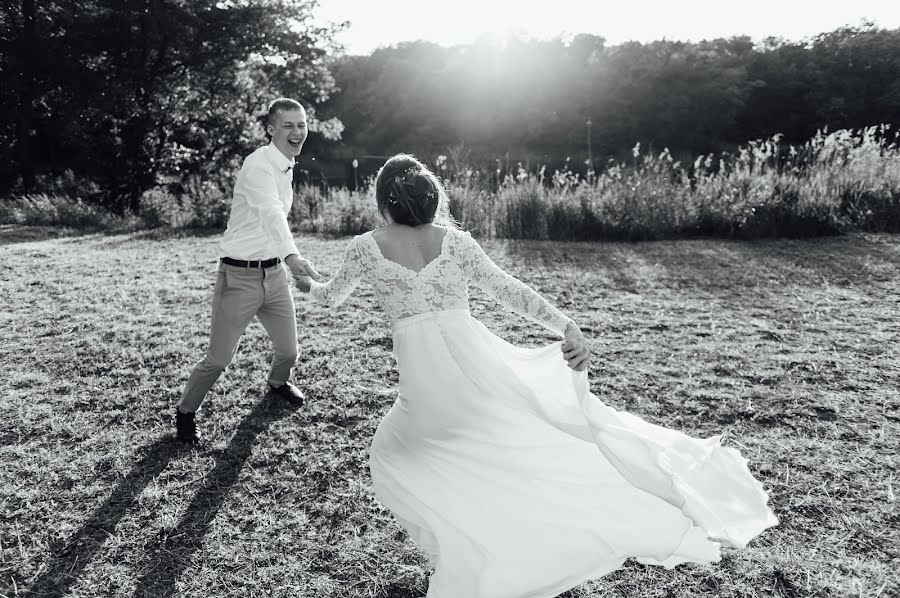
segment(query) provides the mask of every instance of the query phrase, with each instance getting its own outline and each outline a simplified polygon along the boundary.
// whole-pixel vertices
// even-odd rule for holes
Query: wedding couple
[[[267,128],[272,143],[247,157],[238,176],[214,294],[209,351],[193,369],[176,412],[177,436],[187,441],[199,438],[193,415],[209,389],[232,358],[240,336],[255,315],[273,338],[275,354],[267,382],[273,394],[301,403],[304,394],[288,380],[297,354],[294,306],[282,261],[288,266],[298,289],[330,307],[341,304],[361,281],[368,281],[392,323],[393,347],[399,373],[398,396],[372,438],[369,462],[374,491],[427,556],[432,567],[427,598],[551,598],[583,582],[616,571],[628,558],[670,568],[682,562],[718,562],[721,546],[741,547],[778,521],[767,505],[768,496],[736,449],[721,446],[718,436],[699,440],[611,408],[590,392],[587,371],[591,353],[578,325],[532,289],[498,267],[468,233],[461,231],[450,216],[447,196],[438,178],[410,155],[396,155],[384,164],[375,181],[377,207],[386,225],[352,239],[334,276],[325,283],[294,245],[286,217],[291,205],[291,167],[307,136],[306,117],[301,104],[282,98],[271,103]],[[473,282],[509,309],[556,333],[562,340],[541,348],[519,348],[496,336],[469,313],[467,284]]]

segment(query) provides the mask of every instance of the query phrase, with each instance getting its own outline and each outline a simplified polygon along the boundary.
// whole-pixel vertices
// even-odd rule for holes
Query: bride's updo
[[[397,154],[389,159],[378,172],[375,183],[376,199],[378,210],[383,215],[389,214],[394,223],[413,227],[429,223],[455,227],[456,223],[450,215],[448,197],[438,178],[423,164],[410,154]]]

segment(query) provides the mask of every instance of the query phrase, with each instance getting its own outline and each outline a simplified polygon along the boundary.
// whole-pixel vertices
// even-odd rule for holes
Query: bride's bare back
[[[447,233],[447,229],[433,224],[426,224],[415,228],[391,223],[373,232],[372,237],[377,244],[384,258],[415,272],[419,272],[440,255],[444,237]]]

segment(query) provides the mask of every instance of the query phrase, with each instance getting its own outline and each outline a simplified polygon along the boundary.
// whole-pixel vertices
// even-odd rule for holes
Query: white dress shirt
[[[288,158],[271,143],[258,149],[245,158],[235,184],[229,220],[219,248],[220,256],[244,260],[261,260],[277,257],[283,259],[291,254],[299,254],[286,217],[291,208],[293,197],[292,180],[294,161]]]

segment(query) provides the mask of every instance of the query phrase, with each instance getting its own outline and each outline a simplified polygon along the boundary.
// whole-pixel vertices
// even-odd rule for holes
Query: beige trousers
[[[206,355],[193,368],[178,406],[183,412],[195,412],[199,407],[207,393],[236,354],[240,338],[254,317],[258,319],[273,341],[274,354],[267,382],[277,387],[289,380],[297,355],[297,333],[295,309],[290,289],[288,273],[281,263],[266,269],[238,267],[220,263],[213,296],[210,340]]]

